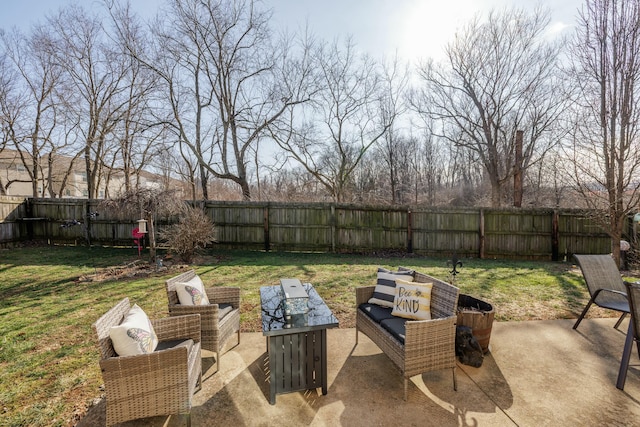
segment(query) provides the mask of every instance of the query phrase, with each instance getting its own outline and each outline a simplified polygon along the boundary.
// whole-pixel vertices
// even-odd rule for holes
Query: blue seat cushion
[[[382,327],[390,333],[404,345],[405,342],[406,330],[405,324],[408,319],[401,318],[397,317],[392,318],[383,320],[380,323]]]
[[[380,306],[379,304],[363,303],[358,307],[361,310],[373,320],[377,323],[379,323],[383,320],[393,318],[392,314],[392,308]]]

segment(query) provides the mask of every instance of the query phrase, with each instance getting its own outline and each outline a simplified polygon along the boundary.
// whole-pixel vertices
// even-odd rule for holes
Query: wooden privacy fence
[[[448,256],[455,252],[460,256],[481,257],[510,257],[558,260],[576,253],[610,253],[610,238],[582,210],[531,210],[499,209],[396,208],[327,204],[291,204],[227,202],[208,202],[205,208],[216,224],[219,243],[264,250],[349,251],[403,251],[429,255]]]
[[[584,211],[539,209],[523,210],[519,209],[390,207],[319,203],[296,204],[288,203],[208,201],[204,209],[215,223],[218,243],[221,247],[261,250],[292,251],[349,252],[396,251],[438,256],[450,256],[454,253],[462,257],[500,258],[509,257],[559,260],[577,253],[610,253],[610,239]],[[98,200],[74,199],[22,199],[0,198],[1,219],[0,228],[0,243],[5,244],[23,240],[45,240],[51,243],[84,243],[89,231],[92,244],[115,245],[132,245],[132,232],[138,218],[123,217],[121,213],[102,211]],[[155,220],[159,230],[176,219],[159,217]],[[89,211],[95,215],[87,221]]]

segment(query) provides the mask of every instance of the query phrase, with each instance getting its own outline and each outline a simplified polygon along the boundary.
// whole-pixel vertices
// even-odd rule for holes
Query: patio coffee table
[[[284,296],[280,286],[268,286],[260,288],[263,335],[267,337],[267,351],[269,356],[270,378],[270,404],[275,404],[276,394],[322,387],[323,396],[327,394],[327,348],[326,329],[338,327],[339,322],[310,283],[302,284],[308,295],[308,313],[287,315],[285,319]]]

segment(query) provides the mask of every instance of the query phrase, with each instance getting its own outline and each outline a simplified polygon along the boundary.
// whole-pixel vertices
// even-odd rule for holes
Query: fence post
[[[267,252],[270,250],[270,246],[269,225],[269,205],[266,205],[263,209],[263,213],[264,235],[264,247]]]
[[[26,198],[26,205],[25,210],[26,218],[30,219],[34,217],[33,212],[33,206],[32,199],[30,198]],[[31,241],[34,239],[34,236],[33,221],[28,221],[26,222],[27,234],[28,240]]]
[[[483,259],[485,255],[485,233],[484,214],[484,210],[480,208],[479,215],[479,259]]]
[[[336,251],[336,240],[335,236],[336,230],[336,220],[335,209],[335,205],[332,203],[330,206],[330,211],[331,215],[330,219],[331,229],[331,249],[334,254]]]
[[[85,231],[85,236],[87,244],[90,249],[92,246],[92,240],[91,229],[92,225],[91,210],[90,200],[88,199],[83,202],[84,219]]]
[[[559,261],[559,215],[557,210],[554,210],[552,214],[552,261]]]
[[[413,253],[412,234],[412,213],[411,209],[407,209],[407,249],[408,253]]]

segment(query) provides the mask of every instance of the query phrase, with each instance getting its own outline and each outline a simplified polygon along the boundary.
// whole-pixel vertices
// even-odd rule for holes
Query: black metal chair
[[[619,389],[623,391],[629,365],[629,361],[632,350],[633,341],[636,341],[639,354],[640,354],[640,284],[634,283],[625,283],[631,316],[626,339],[616,386]]]
[[[617,328],[629,312],[629,303],[627,298],[626,289],[619,270],[614,260],[610,254],[603,255],[573,255],[581,269],[591,297],[588,303],[572,328],[576,329],[593,303],[600,307],[617,311],[623,313],[613,328]]]

